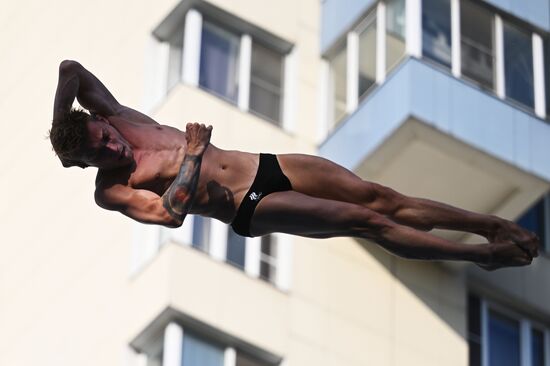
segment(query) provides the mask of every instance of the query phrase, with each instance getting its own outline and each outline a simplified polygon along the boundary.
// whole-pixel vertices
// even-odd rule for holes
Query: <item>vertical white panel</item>
[[[225,349],[224,354],[224,366],[236,366],[236,351],[234,348],[230,347],[229,347]]]
[[[243,34],[240,41],[239,68],[238,97],[238,107],[243,111],[248,111],[249,106],[250,90],[251,63],[252,45],[252,40],[251,36],[247,34]]]
[[[292,236],[284,234],[277,233],[275,234],[277,246],[277,269],[275,282],[276,282],[277,287],[284,291],[288,291],[291,289],[292,273],[293,258],[292,245]]]
[[[181,227],[175,229],[171,229],[171,239],[179,244],[186,245],[192,245],[193,229],[193,221],[194,219],[192,215],[187,215]]]
[[[461,61],[460,28],[460,0],[451,0],[451,29],[452,51],[452,72],[455,77],[461,77]]]
[[[222,222],[212,218],[210,228],[210,241],[209,254],[215,259],[221,261],[225,261],[226,257],[227,246],[227,242],[228,226]]]
[[[406,0],[406,49],[408,54],[414,57],[420,58],[422,54],[422,13],[421,9],[422,4],[422,0]]]
[[[502,19],[499,15],[495,15],[495,45],[496,67],[495,78],[496,76],[496,94],[501,98],[505,98],[505,92],[506,94],[505,85],[504,57],[504,45],[503,24]]]
[[[253,277],[259,277],[260,273],[260,267],[261,245],[261,237],[256,237],[252,238],[246,238],[245,255],[245,272]]]
[[[358,89],[359,67],[359,43],[358,34],[352,30],[347,36],[347,50],[346,61],[347,63],[346,67],[347,71],[346,76],[346,113],[352,113],[358,107]]]
[[[532,38],[533,54],[534,85],[535,107],[535,111],[536,115],[544,119],[546,115],[545,84],[545,71],[543,45],[543,41],[541,36],[533,32]],[[550,65],[546,66],[550,68]]]
[[[380,1],[377,7],[377,21],[376,44],[377,49],[376,52],[376,82],[379,84],[383,83],[385,79],[386,69],[386,7],[384,2]]]
[[[522,319],[520,325],[520,351],[521,363],[520,361],[521,366],[531,366],[531,333],[530,331],[531,327],[530,322],[526,319]]]
[[[164,335],[163,354],[163,366],[181,366],[182,360],[183,332],[182,327],[177,324],[172,322],[173,323],[169,323],[165,329]]]
[[[296,110],[298,93],[297,92],[297,46],[292,48],[290,53],[285,56],[283,69],[284,73],[283,82],[283,98],[281,107],[282,109],[282,125],[285,130],[292,133],[295,132],[296,126]]]
[[[184,45],[183,50],[182,77],[183,81],[188,84],[194,86],[198,86],[199,82],[200,62],[201,41],[202,33],[202,17],[201,13],[194,9],[190,9],[186,15],[185,22]]]
[[[132,244],[132,252],[131,256],[130,273],[132,274],[139,270],[140,267],[154,257],[158,251],[160,244],[160,226],[154,225],[147,225],[138,223],[134,223],[132,229],[133,233]]]
[[[330,92],[330,69],[329,62],[322,58],[320,68],[320,83],[317,98],[318,98],[317,105],[318,120],[317,137],[317,142],[321,143],[327,136],[329,128],[329,111],[333,110],[331,107],[331,100],[332,100]]]
[[[166,94],[168,77],[167,76],[169,52],[169,44],[166,42],[161,42],[151,35],[147,43],[146,49],[144,73],[144,93],[141,108],[145,113],[150,113],[154,107],[160,103]]]
[[[487,301],[481,298],[481,331],[482,335],[481,354],[481,366],[489,366],[489,311]]]

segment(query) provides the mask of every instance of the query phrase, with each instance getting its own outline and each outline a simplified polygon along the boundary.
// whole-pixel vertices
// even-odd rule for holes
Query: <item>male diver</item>
[[[527,266],[538,253],[539,238],[516,224],[498,217],[470,212],[431,200],[409,197],[379,184],[363,180],[347,169],[320,157],[298,154],[274,155],[222,150],[210,143],[212,127],[195,123],[187,124],[185,132],[169,126],[159,124],[151,118],[131,108],[121,105],[101,82],[78,62],[65,60],[60,65],[50,138],[54,149],[64,166],[97,167],[95,201],[103,208],[117,211],[139,222],[174,227],[180,226],[188,213],[215,218],[231,225],[235,232],[244,236],[258,236],[279,232],[314,238],[345,236],[368,239],[399,256],[412,259],[451,260],[472,261],[487,271],[509,266]],[[486,238],[488,243],[468,245],[441,238],[426,232],[434,228],[454,230],[478,234]],[[71,108],[75,98],[89,113]]]

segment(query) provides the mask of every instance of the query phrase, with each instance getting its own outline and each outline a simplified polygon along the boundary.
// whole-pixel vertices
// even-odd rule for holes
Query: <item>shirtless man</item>
[[[140,222],[175,227],[180,226],[187,214],[197,214],[217,219],[229,224],[242,236],[259,236],[277,232],[315,238],[348,236],[372,240],[394,254],[412,259],[453,260],[472,261],[488,271],[502,267],[528,265],[538,254],[539,238],[512,222],[493,216],[473,213],[430,200],[408,197],[381,185],[363,180],[348,170],[323,158],[299,154],[270,155],[221,150],[210,143],[212,127],[199,124],[187,124],[185,132],[156,122],[148,116],[120,104],[98,79],[76,61],[63,61],[60,66],[50,138],[54,149],[64,166],[98,167],[95,198],[98,205],[109,210],[115,210]],[[486,237],[489,243],[469,245],[442,239],[427,232],[434,227],[473,233]],[[75,98],[91,114],[70,109]]]

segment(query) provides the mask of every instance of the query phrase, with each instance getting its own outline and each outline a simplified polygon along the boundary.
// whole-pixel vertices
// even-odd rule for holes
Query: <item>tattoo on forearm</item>
[[[202,155],[186,155],[182,163],[178,174],[173,182],[163,196],[163,205],[171,216],[179,221],[183,221],[193,201],[197,186],[200,170],[202,158]]]

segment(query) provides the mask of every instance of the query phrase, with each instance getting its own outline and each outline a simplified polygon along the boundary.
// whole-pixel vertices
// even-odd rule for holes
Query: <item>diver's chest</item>
[[[136,189],[144,189],[152,191],[160,195],[169,187],[178,172],[180,163],[172,156],[168,157],[157,154],[148,157],[142,158],[138,164],[135,171],[132,174],[129,180],[129,185]]]

